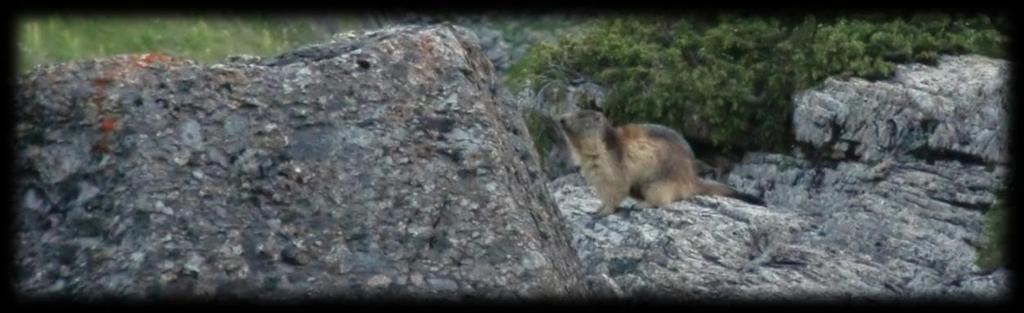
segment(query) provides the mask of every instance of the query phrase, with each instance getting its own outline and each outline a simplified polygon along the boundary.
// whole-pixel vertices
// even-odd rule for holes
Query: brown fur
[[[572,156],[588,183],[595,187],[603,206],[596,214],[603,215],[613,214],[618,210],[618,206],[627,196],[637,199],[642,207],[659,207],[700,194],[735,197],[751,203],[760,204],[752,197],[738,193],[733,189],[717,182],[702,179],[698,176],[692,150],[682,136],[667,127],[653,124],[630,124],[615,128],[600,112],[584,110],[565,115],[559,121],[568,140]]]

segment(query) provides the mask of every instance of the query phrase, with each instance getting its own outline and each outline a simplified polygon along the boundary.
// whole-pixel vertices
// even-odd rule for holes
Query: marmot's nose
[[[563,127],[567,126],[566,125],[566,118],[564,117],[560,117],[559,120],[560,125]]]

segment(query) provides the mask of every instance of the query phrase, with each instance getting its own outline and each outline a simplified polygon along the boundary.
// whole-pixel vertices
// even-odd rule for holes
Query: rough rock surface
[[[727,176],[725,183],[764,198],[769,207],[752,206],[725,198],[703,196],[658,210],[640,210],[594,222],[586,215],[600,203],[578,175],[564,176],[548,184],[573,230],[574,242],[587,273],[587,283],[601,295],[679,297],[698,299],[805,299],[816,296],[858,300],[958,299],[967,300],[992,299],[1006,295],[1010,273],[1003,268],[987,274],[975,265],[976,249],[982,239],[982,214],[996,198],[994,191],[1004,185],[1006,152],[1006,62],[974,56],[942,57],[938,66],[902,65],[893,80],[871,83],[855,79],[847,81],[829,80],[821,88],[799,95],[794,120],[799,142],[805,142],[806,150],[793,156],[753,152]]]
[[[363,27],[371,29],[396,25],[414,24],[423,25],[446,22],[454,23],[471,30],[478,36],[481,46],[499,74],[504,74],[508,68],[526,54],[530,47],[541,42],[551,42],[557,40],[558,35],[577,31],[580,24],[589,17],[570,14],[547,14],[500,12],[481,12],[477,14],[424,14],[411,12],[404,14],[367,14],[363,16],[364,23]]]
[[[851,155],[865,162],[879,161],[885,158],[909,154],[924,155],[950,155],[977,162],[1008,163],[1008,118],[1007,107],[1009,66],[1007,62],[975,55],[940,57],[937,67],[918,64],[900,66],[892,79],[876,82],[855,79],[845,80],[829,79],[819,88],[795,96],[794,128],[797,140],[809,143],[818,149],[829,150],[838,155]]]
[[[450,14],[366,14],[364,28],[375,28],[399,24],[413,24],[422,25],[450,21],[474,31],[480,40],[480,44],[499,75],[503,76],[507,69],[525,55],[530,47],[539,43],[556,41],[559,36],[580,31],[584,21],[592,17],[569,14],[527,14],[518,16],[514,13]],[[604,89],[597,85],[577,78],[571,81],[558,81],[549,83],[536,92],[527,88],[517,92],[516,101],[528,121],[534,124],[530,128],[547,150],[541,151],[542,170],[549,179],[573,173],[575,168],[571,163],[566,145],[554,120],[554,116],[583,108],[601,108],[604,101]]]
[[[391,27],[370,33],[338,35],[332,42],[306,47],[274,58],[236,57],[223,64],[206,67],[160,55],[124,56],[38,68],[18,81],[17,165],[16,290],[26,296],[72,296],[129,298],[188,296],[234,296],[267,298],[388,296],[505,298],[574,297],[585,293],[580,267],[563,220],[543,187],[543,179],[522,120],[509,95],[502,95],[499,81],[473,33],[456,26]]]
[[[955,290],[963,285],[963,277],[977,274],[975,251],[982,241],[983,213],[997,200],[995,192],[1005,186],[1007,175],[1008,91],[1006,86],[1009,64],[1004,61],[968,55],[940,57],[937,67],[917,64],[900,66],[893,79],[877,82],[828,80],[822,87],[797,95],[793,124],[798,140],[813,148],[794,156],[754,154],[730,173],[727,182],[744,191],[762,195],[771,206],[794,208],[810,214],[823,226],[823,238],[852,250],[871,255],[886,262],[906,264],[906,270],[917,274],[894,287],[907,292],[926,290]],[[1007,286],[997,285],[999,291]]]
[[[676,202],[662,209],[633,210],[596,220],[589,216],[601,203],[579,175],[567,175],[553,181],[548,185],[572,229],[575,245],[587,276],[587,284],[599,297],[651,298],[693,301],[766,300],[893,301],[925,298],[968,301],[997,299],[1005,294],[1009,278],[1005,270],[990,273],[978,273],[971,262],[974,250],[955,239],[926,228],[935,225],[925,218],[914,219],[910,225],[893,222],[871,225],[881,220],[865,205],[840,212],[828,220],[798,209],[752,206],[731,198],[699,196],[692,200]],[[954,235],[971,236],[964,231],[947,230]]]

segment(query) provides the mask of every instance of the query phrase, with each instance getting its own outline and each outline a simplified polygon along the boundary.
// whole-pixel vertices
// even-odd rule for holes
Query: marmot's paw
[[[632,204],[631,208],[636,210],[647,209],[651,209],[658,208],[658,206],[656,206],[650,203],[646,202],[637,202]]]

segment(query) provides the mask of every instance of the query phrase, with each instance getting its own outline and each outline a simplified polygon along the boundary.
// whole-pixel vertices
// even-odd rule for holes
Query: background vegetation
[[[606,109],[610,118],[616,122],[649,121],[674,127],[703,144],[709,144],[719,150],[743,149],[784,150],[791,139],[789,118],[793,109],[791,99],[795,92],[815,86],[829,76],[857,76],[873,80],[891,76],[897,64],[907,62],[934,63],[939,54],[975,53],[995,57],[1003,57],[1007,38],[1001,29],[1007,22],[983,16],[916,15],[905,17],[854,16],[826,17],[807,16],[800,18],[726,16],[710,17],[688,17],[620,16],[592,21],[582,35],[564,37],[554,44],[539,44],[509,70],[508,83],[513,88],[538,88],[550,82],[584,78],[593,80],[609,89]],[[691,129],[706,129],[706,133],[696,133]]]
[[[1009,233],[1009,225],[1010,221],[1009,210],[1003,201],[997,201],[985,214],[983,238],[983,245],[979,249],[976,264],[981,268],[985,270],[991,270],[1009,264],[1008,260],[1009,254],[1007,250],[1010,238]]]

